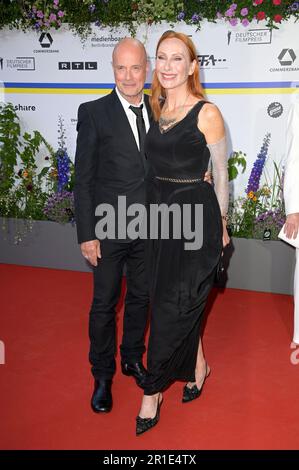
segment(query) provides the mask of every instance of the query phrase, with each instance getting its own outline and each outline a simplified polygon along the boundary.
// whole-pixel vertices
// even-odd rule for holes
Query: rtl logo
[[[59,62],[58,65],[59,70],[97,70],[97,62],[84,62],[80,61],[76,62],[70,62],[66,61],[68,62]]]

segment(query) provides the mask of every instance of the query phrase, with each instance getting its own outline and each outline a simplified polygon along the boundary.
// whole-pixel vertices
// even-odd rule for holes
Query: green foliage
[[[232,235],[237,237],[263,239],[265,230],[270,230],[271,234],[271,239],[276,240],[279,232],[285,220],[285,214],[282,189],[282,169],[273,161],[274,170],[271,177],[266,167],[263,172],[264,182],[256,192],[251,191],[244,197],[240,197],[230,202],[229,209],[229,226]],[[246,156],[240,152],[233,152],[232,162],[235,160],[234,154]],[[244,167],[243,157],[241,157],[242,163],[243,173],[246,166],[246,161]]]
[[[10,190],[15,181],[14,172],[14,168],[17,163],[17,158],[19,154],[20,140],[20,126],[18,117],[15,112],[13,105],[11,104],[6,105],[0,104],[0,194]]]
[[[0,29],[6,26],[13,28],[20,28],[24,30],[32,29],[42,31],[52,28],[58,29],[64,21],[69,23],[72,30],[84,39],[91,33],[91,24],[115,27],[121,25],[126,25],[133,35],[138,24],[147,24],[158,23],[164,20],[172,24],[179,20],[183,20],[188,24],[196,24],[198,29],[203,19],[214,22],[219,18],[223,18],[233,25],[242,22],[245,27],[254,19],[265,19],[269,28],[277,28],[281,22],[293,17],[297,20],[299,16],[299,3],[291,0],[282,0],[279,5],[275,0],[265,0],[260,4],[256,5],[252,0],[240,0],[236,2],[229,1],[193,0],[60,0],[37,0],[32,2],[25,0],[2,0],[3,5],[0,9]],[[37,16],[37,12],[42,12],[42,16]],[[244,15],[244,7],[248,10]]]
[[[11,103],[0,104],[0,216],[5,217],[26,219],[30,221],[35,220],[51,220],[61,223],[65,223],[74,220],[74,200],[73,196],[74,176],[74,165],[67,155],[65,130],[63,120],[60,115],[58,123],[58,149],[56,153],[40,133],[35,130],[31,133],[26,132],[22,135],[19,119]],[[16,243],[20,241],[31,226],[26,224],[24,233],[18,233]],[[37,164],[37,157],[44,158],[44,165]]]
[[[168,21],[169,23],[173,23],[177,21],[177,17],[180,12],[184,10],[184,1],[170,0],[167,1],[163,0],[140,0],[134,4],[134,9],[132,17],[138,24],[146,24],[159,23],[164,20]]]
[[[237,177],[239,173],[238,166],[240,166],[242,171],[242,173],[244,173],[246,169],[246,154],[240,151],[239,152],[233,151],[228,161],[228,167],[229,181],[233,180]]]
[[[22,135],[18,117],[11,102],[6,104],[0,104],[0,215],[6,217],[17,217],[39,219],[44,219],[43,209],[47,196],[47,189],[45,192],[45,186],[51,186],[51,182],[48,178],[49,165],[37,172],[36,158],[42,146],[53,156],[55,152],[39,132],[34,130],[32,134],[26,132]]]

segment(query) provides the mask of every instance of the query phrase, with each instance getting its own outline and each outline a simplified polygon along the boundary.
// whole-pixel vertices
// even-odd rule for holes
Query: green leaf
[[[231,166],[233,167],[228,168],[229,180],[230,181],[234,180],[238,175],[238,171],[236,167],[235,166]]]
[[[40,181],[49,171],[51,167],[44,167],[41,171],[38,176],[38,180]]]

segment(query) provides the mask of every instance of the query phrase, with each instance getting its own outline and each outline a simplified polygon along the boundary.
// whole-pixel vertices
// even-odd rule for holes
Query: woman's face
[[[184,42],[176,38],[167,38],[161,42],[157,52],[156,63],[156,73],[161,86],[166,89],[171,89],[179,87],[187,83],[188,77],[193,74],[196,62],[194,59],[191,63],[188,49]]]

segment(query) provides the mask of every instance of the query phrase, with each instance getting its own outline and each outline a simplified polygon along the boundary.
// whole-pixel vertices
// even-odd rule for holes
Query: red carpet
[[[88,313],[92,292],[92,279],[91,274],[7,265],[0,265],[1,299],[0,340],[5,344],[6,364],[0,366],[0,449],[264,449],[299,449],[299,410],[298,401],[299,379],[299,348],[296,356],[298,365],[291,363],[289,346],[291,341],[293,314],[292,297],[288,296],[237,290],[213,291],[215,300],[207,320],[204,337],[205,352],[211,368],[211,374],[206,382],[202,396],[192,403],[181,405],[182,383],[176,383],[165,393],[159,425],[145,435],[135,437],[135,417],[138,412],[142,391],[137,388],[132,378],[123,376],[119,371],[119,363],[113,386],[114,408],[110,414],[96,415],[91,411],[89,403],[93,385],[88,362]],[[119,313],[118,331],[120,340],[122,308]]]

